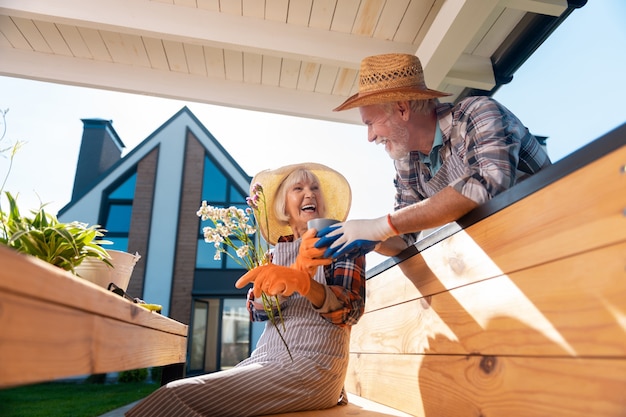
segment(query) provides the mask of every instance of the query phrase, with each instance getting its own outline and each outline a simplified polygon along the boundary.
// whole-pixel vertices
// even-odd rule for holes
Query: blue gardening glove
[[[327,247],[324,253],[324,257],[335,259],[345,255],[352,257],[364,255],[373,250],[377,244],[397,234],[392,228],[389,223],[388,216],[370,220],[352,220],[342,223],[335,224],[320,231],[316,234],[322,238],[315,245],[316,248]]]

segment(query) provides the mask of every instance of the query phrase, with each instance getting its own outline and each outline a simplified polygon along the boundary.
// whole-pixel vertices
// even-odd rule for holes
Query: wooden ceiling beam
[[[341,104],[343,98],[327,94],[299,91],[286,88],[275,88],[258,84],[245,84],[240,82],[182,73],[112,63],[16,49],[0,46],[0,75],[93,88],[217,105],[243,109],[354,124],[362,124],[358,111],[333,112],[332,109]]]
[[[554,16],[559,16],[568,9],[568,0],[502,0],[502,6],[508,7],[533,13]]]
[[[483,25],[493,20],[492,15],[501,12],[500,0],[458,0],[444,3],[438,13],[424,39],[417,50],[417,55],[421,60],[424,71],[426,83],[430,88],[442,88],[448,75],[462,55],[465,49],[477,33],[482,32]]]

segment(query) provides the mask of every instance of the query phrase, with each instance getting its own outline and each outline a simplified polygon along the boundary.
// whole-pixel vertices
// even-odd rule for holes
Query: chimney
[[[121,159],[121,155],[124,145],[112,126],[112,121],[101,119],[81,119],[84,127],[80,151],[78,159],[72,196],[73,201],[88,191],[99,177]]]

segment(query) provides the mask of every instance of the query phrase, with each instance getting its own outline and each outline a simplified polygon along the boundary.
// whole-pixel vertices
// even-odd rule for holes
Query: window
[[[243,209],[247,208],[246,198],[247,194],[244,193],[218,168],[213,160],[205,155],[205,160],[203,178],[202,195],[201,200],[206,201],[208,205],[219,207],[227,207],[234,206]],[[203,269],[243,269],[234,259],[225,254],[221,253],[221,260],[214,259],[215,255],[215,249],[213,245],[204,241],[203,232],[204,227],[213,227],[211,220],[199,221],[199,232],[196,259],[196,268]],[[230,247],[228,251],[234,254]]]
[[[107,231],[104,238],[114,243],[106,248],[123,251],[127,251],[128,247],[128,240],[136,181],[136,172],[133,173],[111,189],[107,190],[105,198],[104,219],[102,225]]]

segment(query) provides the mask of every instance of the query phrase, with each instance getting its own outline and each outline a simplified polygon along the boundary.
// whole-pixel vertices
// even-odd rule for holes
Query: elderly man
[[[368,142],[384,145],[396,168],[395,184],[396,192],[394,212],[375,219],[347,221],[320,231],[317,247],[326,247],[325,256],[334,258],[350,253],[356,255],[375,250],[383,255],[392,256],[397,254],[415,241],[419,232],[455,221],[479,205],[547,166],[551,163],[546,153],[535,138],[513,113],[490,97],[467,97],[456,104],[440,103],[438,99],[449,94],[426,88],[421,64],[417,56],[406,54],[385,54],[368,57],[362,60],[359,75],[359,91],[334,110],[341,111],[358,107],[363,123],[368,127]]]

